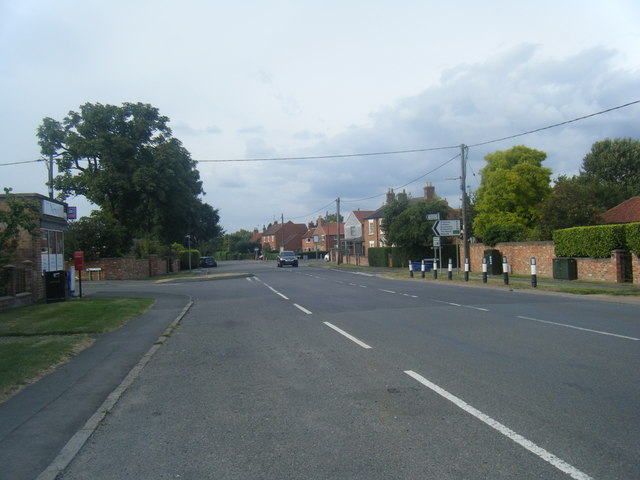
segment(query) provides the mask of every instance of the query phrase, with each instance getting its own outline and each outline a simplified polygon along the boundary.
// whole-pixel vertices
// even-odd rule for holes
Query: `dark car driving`
[[[199,265],[201,269],[202,268],[217,267],[217,262],[214,257],[202,257],[201,256]]]
[[[284,250],[279,253],[277,260],[277,267],[281,267],[285,265],[290,265],[294,267],[298,267],[298,259],[293,251],[288,251]]]

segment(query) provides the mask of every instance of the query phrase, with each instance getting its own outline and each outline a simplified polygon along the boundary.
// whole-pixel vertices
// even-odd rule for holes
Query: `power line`
[[[407,186],[438,170],[459,157],[461,154],[456,154],[455,156],[420,176],[408,182],[403,185],[397,187],[393,187],[395,191]],[[381,194],[379,194],[369,197],[360,199],[348,200],[340,200],[344,203],[352,203],[364,201],[369,200],[387,195],[384,193]]]
[[[636,100],[628,103],[590,114],[566,121],[551,125],[509,136],[470,145],[469,148],[476,147],[511,139],[531,134],[550,129],[576,122],[589,118],[613,111],[627,107],[636,104],[640,103],[640,100]]]
[[[44,159],[39,159],[35,160],[21,161],[16,162],[4,163],[0,164],[0,166],[7,166],[14,165],[31,163],[42,162],[47,161]]]
[[[307,160],[322,159],[332,159],[369,156],[377,156],[399,154],[426,152],[459,148],[459,146],[445,146],[443,147],[439,147],[403,150],[378,152],[374,152],[347,154],[322,155],[310,156],[284,157],[252,158],[222,159],[216,159],[194,160],[199,163],[212,163],[235,162],[255,162],[260,161],[264,162],[271,161]]]

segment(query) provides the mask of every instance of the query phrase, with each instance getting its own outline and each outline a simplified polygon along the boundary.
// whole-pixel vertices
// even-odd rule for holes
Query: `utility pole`
[[[339,196],[336,200],[337,213],[336,220],[336,226],[337,232],[336,236],[337,240],[337,263],[339,266],[340,262],[340,209],[340,199]]]
[[[462,219],[463,241],[463,262],[469,258],[469,244],[468,239],[467,216],[467,204],[466,181],[466,163],[468,151],[468,147],[461,143],[461,182],[462,204]]]
[[[284,222],[284,218],[282,213],[281,216],[281,223],[282,241],[281,247],[280,249],[281,251],[285,249],[285,241]]]
[[[54,197],[53,176],[53,155],[50,155],[49,158],[48,168],[49,188],[49,195],[52,200]]]

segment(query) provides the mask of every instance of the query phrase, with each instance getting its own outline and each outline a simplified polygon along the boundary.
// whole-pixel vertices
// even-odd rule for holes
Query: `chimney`
[[[392,188],[389,188],[387,193],[386,196],[386,203],[388,204],[394,201],[395,200],[395,196],[394,192]]]
[[[402,192],[397,194],[397,199],[400,200],[407,200],[407,194],[404,188]]]
[[[433,200],[435,197],[435,187],[433,187],[431,182],[427,182],[424,187],[423,189],[424,193],[424,198],[428,200]]]

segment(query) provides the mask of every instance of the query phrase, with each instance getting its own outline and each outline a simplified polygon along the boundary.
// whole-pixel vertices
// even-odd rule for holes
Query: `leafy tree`
[[[225,250],[230,252],[247,253],[247,249],[253,250],[253,246],[260,246],[255,242],[249,242],[254,233],[243,229],[236,232],[224,235],[223,246]]]
[[[324,221],[327,223],[336,223],[337,213],[333,213],[331,214],[326,214],[324,218]],[[344,217],[341,213],[340,218],[340,222],[344,222]]]
[[[418,199],[410,200],[400,195],[400,198],[388,203],[385,207],[383,219],[383,227],[387,244],[403,247],[414,247],[431,245],[433,234],[432,228],[433,222],[426,219],[428,214],[440,213],[441,218],[446,218],[449,208],[446,200],[438,199],[429,201]]]
[[[537,237],[546,240],[550,240],[554,230],[582,226],[588,226],[601,223],[601,214],[606,210],[602,206],[601,198],[603,193],[600,185],[581,176],[576,176],[569,178],[565,176],[559,176],[550,195],[540,206],[541,217],[537,232]]]
[[[0,265],[4,265],[12,260],[15,254],[18,244],[21,229],[25,230],[28,234],[33,234],[37,226],[39,209],[37,203],[21,199],[12,194],[10,188],[4,188],[5,194],[5,206],[0,208]]]
[[[592,181],[603,188],[600,192],[601,205],[605,210],[611,208],[629,198],[640,194],[640,141],[630,138],[619,138],[617,139],[606,139],[593,144],[590,152],[584,157],[580,175],[583,179]]]
[[[86,259],[91,260],[101,257],[105,258],[116,257],[128,253],[132,243],[124,228],[112,217],[104,211],[93,211],[89,217],[83,217],[69,224],[68,230],[65,234],[65,258],[71,258],[74,251],[84,251]]]
[[[55,187],[61,191],[61,199],[71,195],[82,195],[98,206],[124,228],[130,237],[156,237],[166,243],[181,240],[185,234],[202,223],[204,208],[198,197],[202,192],[199,174],[189,153],[171,133],[167,117],[160,115],[158,109],[143,103],[125,103],[121,106],[85,103],[78,112],[70,111],[61,123],[48,117],[44,119],[37,132],[42,154],[55,157],[59,174],[54,180]],[[218,221],[217,210],[214,215],[209,215],[208,222]],[[209,228],[208,233],[215,234],[215,229]]]
[[[482,238],[487,229],[494,225],[520,225],[528,229],[536,227],[540,217],[538,205],[548,197],[551,191],[550,182],[551,170],[542,166],[542,162],[546,159],[546,153],[523,146],[516,146],[508,150],[495,152],[486,156],[487,165],[481,170],[481,184],[476,193],[475,209],[477,214],[473,222],[473,227],[475,234]]]

